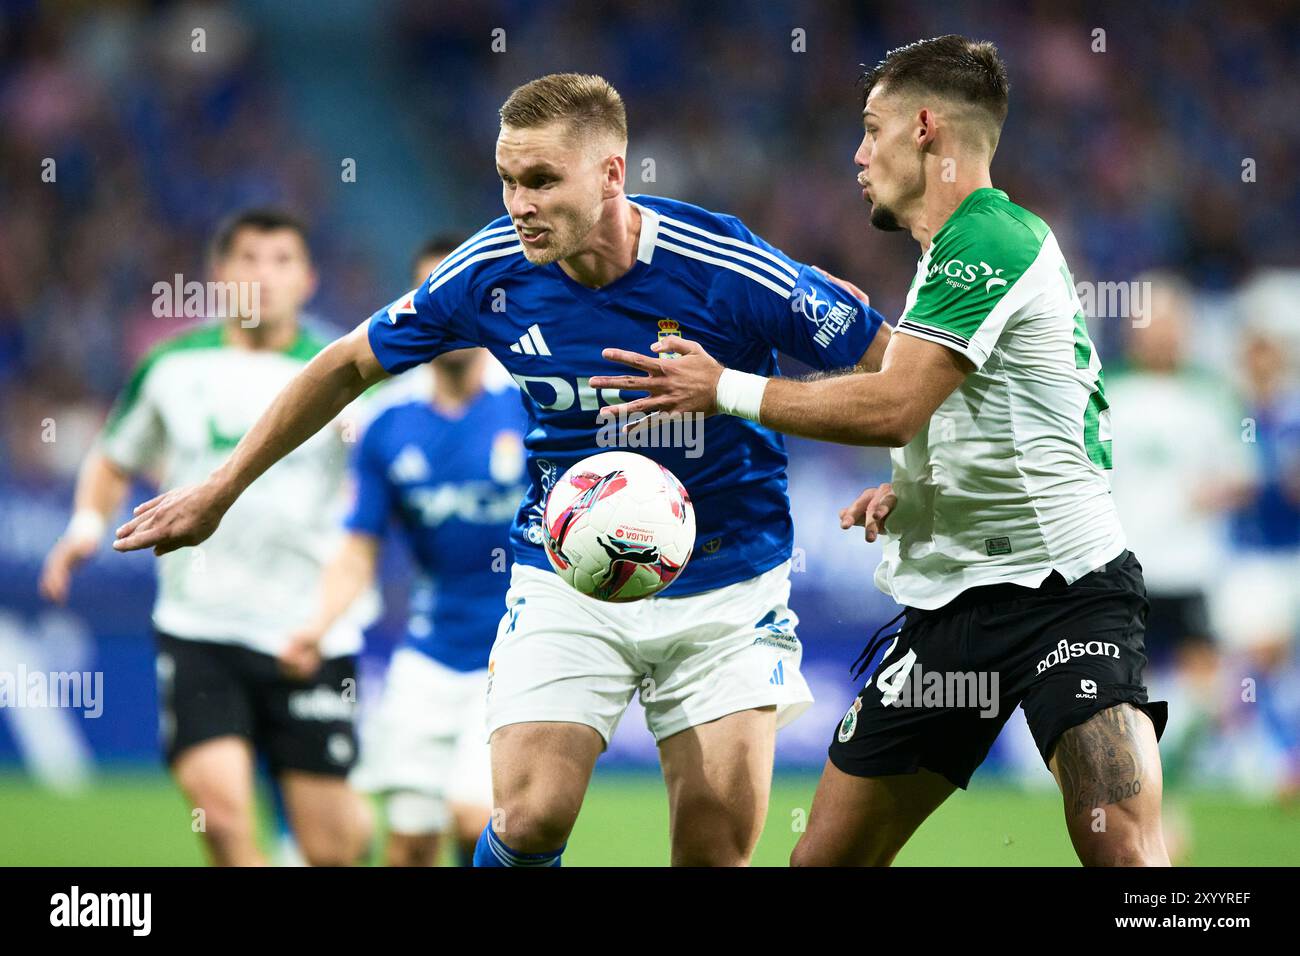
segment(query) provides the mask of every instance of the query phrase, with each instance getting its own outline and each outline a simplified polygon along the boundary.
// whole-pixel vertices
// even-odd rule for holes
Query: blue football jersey
[[[485,667],[502,613],[509,577],[507,560],[511,524],[526,489],[524,439],[526,419],[518,391],[509,386],[498,392],[485,391],[466,406],[459,417],[448,417],[423,399],[386,408],[367,428],[353,456],[354,504],[345,524],[349,529],[380,537],[394,520],[406,540],[422,576],[414,589],[406,644],[461,672]]]
[[[377,360],[390,372],[399,372],[451,349],[486,346],[521,386],[530,420],[525,439],[529,487],[511,530],[516,561],[549,569],[541,544],[544,502],[553,483],[577,460],[610,449],[599,442],[598,408],[639,397],[643,392],[592,389],[591,376],[627,373],[626,367],[603,359],[602,348],[615,347],[652,355],[650,345],[670,331],[696,341],[725,366],[768,376],[778,375],[777,350],[820,370],[855,366],[870,344],[883,317],[810,267],[796,262],[749,231],[738,219],[663,197],[632,196],[642,218],[637,262],[627,273],[602,288],[590,289],[572,280],[557,263],[537,267],[528,261],[508,216],[495,220],[456,250],[417,288],[371,317],[368,335]],[[690,563],[665,596],[683,596],[748,579],[785,561],[791,555],[793,530],[786,490],[786,452],[781,436],[755,423],[726,415],[706,420],[700,447],[630,447],[670,468],[694,501],[698,537]]]

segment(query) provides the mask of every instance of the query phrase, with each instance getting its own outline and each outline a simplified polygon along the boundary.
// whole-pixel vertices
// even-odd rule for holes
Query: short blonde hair
[[[601,76],[590,74],[562,73],[543,76],[516,88],[499,109],[502,125],[518,128],[536,127],[557,120],[568,120],[578,135],[601,132],[614,135],[622,144],[627,142],[627,121],[623,100],[615,88]]]

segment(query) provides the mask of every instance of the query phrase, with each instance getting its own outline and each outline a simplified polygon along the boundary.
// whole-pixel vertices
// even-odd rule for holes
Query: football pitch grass
[[[93,786],[78,796],[58,796],[36,786],[18,771],[0,771],[0,865],[129,866],[183,866],[203,863],[197,836],[191,832],[189,810],[168,778],[153,770],[102,773]],[[899,857],[898,865],[1052,866],[1077,864],[1063,826],[1059,797],[1052,792],[1028,792],[977,780],[969,793],[956,793],[920,830]],[[598,771],[565,856],[565,866],[656,866],[668,863],[666,798],[661,780],[651,773]],[[1295,865],[1300,862],[1300,807],[1281,807],[1226,794],[1199,793],[1177,796],[1173,804],[1190,831],[1190,851],[1181,862],[1187,865]],[[817,783],[815,775],[781,774],[776,777],[768,822],[754,860],[756,865],[785,866]],[[264,832],[270,835],[270,822],[264,818]]]

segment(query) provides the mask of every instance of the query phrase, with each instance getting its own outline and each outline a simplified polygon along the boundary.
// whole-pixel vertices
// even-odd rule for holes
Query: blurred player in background
[[[861,657],[870,676],[835,733],[805,832],[791,857],[795,865],[889,864],[919,825],[959,787],[964,789],[1016,706],[1023,706],[1030,730],[1064,797],[1066,824],[1077,855],[1089,865],[1169,865],[1161,828],[1161,769],[1157,741],[1166,719],[1164,702],[1149,702],[1144,682],[1143,622],[1148,611],[1140,565],[1127,545],[1109,490],[1111,448],[1101,367],[1069,269],[1048,225],[991,185],[990,165],[1008,112],[1009,83],[995,46],[950,34],[896,49],[864,76],[863,139],[855,158],[873,226],[910,232],[923,253],[881,371],[806,381],[767,379],[720,366],[701,344],[672,337],[655,345],[681,357],[655,365],[631,355],[611,353],[650,376],[596,379],[596,387],[643,388],[651,395],[613,412],[727,412],[800,437],[894,448],[892,483],[865,493],[840,515],[843,528],[862,524],[870,541],[889,526],[876,584],[904,607],[902,629],[867,646]],[[924,670],[950,688],[958,678],[998,677],[996,708],[947,692],[933,705],[908,677]]]
[[[1220,567],[1229,510],[1243,503],[1253,485],[1254,469],[1250,445],[1242,440],[1241,423],[1244,411],[1228,382],[1209,372],[1188,366],[1185,341],[1192,316],[1190,291],[1183,281],[1169,274],[1148,274],[1137,278],[1151,287],[1149,315],[1135,318],[1127,333],[1127,364],[1106,380],[1111,407],[1111,428],[1121,450],[1112,479],[1112,493],[1132,549],[1143,556],[1145,580],[1151,607],[1147,622],[1146,649],[1155,664],[1175,663],[1188,674],[1211,674],[1216,663],[1206,595]]]
[[[335,547],[346,452],[337,422],[276,466],[201,549],[159,557],[159,591],[152,619],[157,632],[161,738],[167,762],[191,806],[202,811],[200,834],[213,864],[258,866],[266,861],[257,843],[254,807],[255,753],[263,755],[279,786],[302,854],[313,865],[343,865],[355,862],[369,844],[370,809],[346,782],[356,757],[354,658],[362,643],[357,619],[340,619],[321,642],[319,666],[288,675],[278,659],[290,634],[307,615],[325,562]],[[275,210],[251,210],[232,217],[220,226],[211,244],[210,279],[227,285],[227,315],[179,333],[156,346],[141,362],[114,407],[97,444],[82,464],[70,526],[47,557],[39,586],[47,599],[65,601],[73,572],[95,549],[136,476],[159,474],[163,490],[199,480],[222,462],[280,389],[326,345],[301,326],[298,315],[317,287],[304,227],[296,219]]]
[[[385,860],[392,866],[431,866],[437,862],[440,834],[450,832],[463,865],[471,862],[475,843],[491,817],[492,783],[485,714],[489,653],[504,606],[510,525],[524,492],[524,415],[518,390],[509,381],[490,390],[484,380],[493,359],[483,349],[460,349],[433,359],[432,395],[383,409],[367,427],[352,460],[355,501],[346,523],[347,538],[323,575],[319,605],[310,623],[295,635],[283,657],[297,670],[315,667],[323,638],[375,578],[381,544],[390,521],[396,521],[423,576],[413,594],[407,638],[393,656],[381,704],[364,728],[361,762],[352,780],[360,789],[383,796],[389,835]],[[432,239],[416,256],[414,282],[418,284],[464,239]]]
[[[1228,681],[1234,729],[1243,739],[1229,750],[1238,766],[1233,773],[1246,789],[1276,793],[1292,799],[1300,797],[1300,660],[1295,648],[1300,632],[1300,400],[1296,354],[1276,328],[1278,316],[1267,314],[1247,314],[1240,346],[1247,406],[1241,422],[1243,437],[1259,456],[1259,479],[1245,502],[1232,514],[1231,539],[1235,545],[1211,601],[1212,619],[1222,635],[1224,652],[1232,663]],[[1250,679],[1254,691],[1243,695],[1242,679]]]
[[[738,367],[774,375],[777,348],[818,369],[877,368],[890,333],[856,292],[783,255],[735,219],[664,197],[626,195],[627,120],[621,96],[602,77],[558,73],[518,87],[502,106],[496,166],[508,215],[491,223],[442,263],[430,279],[329,348],[285,391],[224,467],[196,486],[152,500],[118,531],[118,550],[152,547],[164,553],[203,541],[256,476],[313,434],[369,384],[453,350],[482,344],[506,367],[527,393],[529,493],[515,519],[509,605],[492,651],[488,712],[496,817],[479,837],[476,866],[558,866],[599,757],[638,688],[659,751],[670,804],[671,857],[674,864],[743,865],[751,858],[767,813],[777,730],[811,703],[789,598],[793,536],[781,439],[753,423],[723,417],[704,425],[699,451],[666,442],[640,451],[672,470],[691,494],[698,522],[695,555],[668,593],[631,604],[609,604],[580,595],[555,576],[542,548],[541,512],[552,482],[576,461],[607,448],[597,410],[624,397],[591,387],[590,378],[619,368],[601,356],[602,344],[642,349],[667,318],[705,340]]]
[[[1160,746],[1166,786],[1172,791],[1194,778],[1196,751],[1223,719],[1224,698],[1217,634],[1211,622],[1208,597],[1225,570],[1223,558],[1229,511],[1246,500],[1254,477],[1252,446],[1242,440],[1241,423],[1244,411],[1229,382],[1209,370],[1193,368],[1187,358],[1188,330],[1193,318],[1189,286],[1175,275],[1157,272],[1136,277],[1151,290],[1147,315],[1134,316],[1126,331],[1126,363],[1106,380],[1117,459],[1111,482],[1113,497],[1131,548],[1142,557],[1149,604],[1145,644],[1153,667],[1152,682],[1169,701],[1170,719]],[[1175,863],[1191,848],[1190,820],[1177,799],[1166,800],[1164,834]]]

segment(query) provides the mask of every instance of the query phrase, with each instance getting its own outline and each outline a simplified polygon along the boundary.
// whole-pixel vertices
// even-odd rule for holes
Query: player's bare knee
[[[210,843],[220,846],[233,846],[245,841],[254,841],[255,827],[251,805],[235,798],[219,789],[194,780],[181,778],[179,782],[191,807],[192,826]]]
[[[350,866],[357,862],[362,854],[362,849],[356,838],[359,834],[345,826],[313,826],[301,829],[296,835],[299,847],[306,862],[312,867],[335,867]]]
[[[761,834],[761,819],[757,813],[728,806],[711,794],[677,795],[673,806],[672,861],[674,866],[728,866],[747,865]]]
[[[716,867],[747,866],[750,861],[756,841],[744,833],[722,829],[711,829],[704,832],[694,832],[685,838],[675,834],[672,842],[671,861],[673,866]]]
[[[745,866],[749,864],[756,841],[747,834],[734,829],[710,827],[691,832],[687,837],[676,833],[672,841],[671,860],[673,866],[716,867]],[[699,824],[699,818],[695,818],[693,824]]]
[[[216,856],[219,864],[224,863],[227,857],[237,854],[243,849],[254,847],[256,842],[254,821],[250,810],[237,804],[217,798],[205,800],[200,797],[195,803],[195,814],[193,818],[202,836]]]
[[[435,865],[439,841],[438,834],[390,834],[386,851],[386,861],[388,866],[401,868],[412,867],[429,867]]]
[[[541,792],[538,788],[530,788],[527,793],[508,801],[494,812],[491,826],[499,838],[512,849],[522,853],[548,852],[563,846],[567,841],[578,814],[578,804],[561,794]]]

